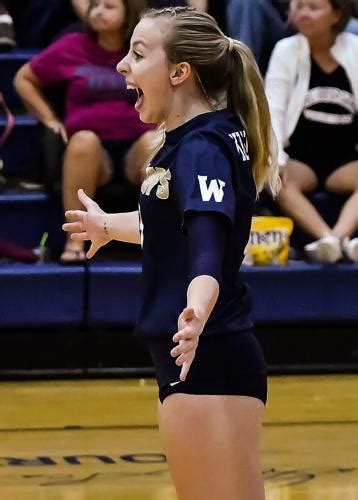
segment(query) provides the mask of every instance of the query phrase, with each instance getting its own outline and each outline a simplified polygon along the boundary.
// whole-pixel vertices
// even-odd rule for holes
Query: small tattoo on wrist
[[[107,223],[107,221],[104,221],[104,225],[103,226],[104,232],[107,237],[109,237],[109,233]]]

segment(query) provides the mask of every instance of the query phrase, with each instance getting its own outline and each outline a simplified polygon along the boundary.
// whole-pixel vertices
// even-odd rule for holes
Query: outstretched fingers
[[[62,225],[62,229],[66,232],[75,233],[79,233],[85,231],[85,227],[83,223],[81,222],[71,222],[69,223],[65,223]]]
[[[192,363],[192,360],[188,361],[185,361],[182,366],[181,372],[179,378],[183,383],[186,379]]]
[[[190,342],[190,344],[186,342],[175,348],[171,351],[171,357],[177,357],[175,364],[180,367],[181,365],[180,380],[185,381],[190,368],[195,356],[196,349],[196,345],[194,342]]]
[[[92,207],[97,206],[98,206],[97,203],[88,196],[86,194],[83,189],[79,189],[77,193],[79,199],[82,204],[87,210]]]
[[[87,232],[85,231],[83,232],[77,233],[72,233],[70,237],[73,241],[78,241],[78,242],[90,240],[90,238]]]
[[[192,351],[194,347],[195,350],[195,346],[194,342],[186,341],[180,341],[179,345],[173,348],[170,352],[171,356],[173,357],[177,357],[176,363],[179,364],[183,364],[182,363],[178,363],[180,359],[182,361],[184,357]]]
[[[93,243],[91,243],[90,247],[86,254],[86,257],[89,259],[93,257],[99,248],[98,246],[93,245]]]
[[[69,222],[84,222],[84,219],[87,212],[82,210],[67,210],[65,213],[66,220]]]
[[[173,348],[170,353],[172,357],[176,358],[175,362],[177,366],[181,366],[180,380],[185,381],[190,368],[195,356],[196,351],[198,343],[198,334],[189,327],[185,327],[174,335],[173,340],[174,342],[178,342],[178,345]]]
[[[88,234],[86,230],[85,224],[85,220],[86,212],[79,210],[69,210],[71,211],[66,211],[65,215],[68,222],[67,222],[62,225],[62,229],[66,232],[71,234],[71,239],[75,241],[85,241],[89,239]]]

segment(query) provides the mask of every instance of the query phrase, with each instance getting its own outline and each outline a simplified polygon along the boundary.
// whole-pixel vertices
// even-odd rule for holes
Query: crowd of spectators
[[[276,201],[279,210],[293,219],[296,225],[306,232],[313,241],[304,248],[307,260],[332,263],[344,257],[358,262],[358,243],[356,222],[358,211],[357,109],[358,103],[358,30],[357,0],[201,0],[109,0],[108,5],[124,9],[131,20],[124,36],[121,21],[117,26],[117,35],[112,27],[102,27],[98,18],[108,15],[107,3],[99,0],[1,0],[0,5],[0,49],[10,50],[16,47],[36,49],[39,53],[18,72],[15,81],[16,88],[28,109],[50,130],[63,140],[63,168],[62,187],[64,209],[77,207],[77,187],[85,187],[91,196],[99,186],[114,181],[124,184],[139,184],[141,171],[139,165],[148,156],[151,132],[139,122],[134,109],[133,92],[126,89],[115,69],[116,63],[126,51],[131,32],[141,10],[146,7],[161,7],[186,4],[207,11],[216,18],[223,31],[230,37],[242,40],[252,49],[265,81],[275,133],[278,138],[283,187]],[[309,197],[316,190],[339,193],[346,198],[336,224],[330,228]],[[61,115],[46,93],[48,87],[65,83]],[[84,259],[84,251],[67,241],[61,260],[65,262]],[[88,83],[86,92],[83,81],[79,83],[79,76]]]

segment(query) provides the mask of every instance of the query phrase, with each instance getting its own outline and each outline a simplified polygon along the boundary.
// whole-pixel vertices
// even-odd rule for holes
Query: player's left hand
[[[180,344],[171,350],[171,356],[177,358],[175,362],[178,366],[182,366],[180,377],[181,382],[185,381],[191,365],[194,359],[200,335],[204,326],[201,320],[196,316],[193,308],[186,307],[179,316],[178,321],[178,332],[173,337],[173,341]]]

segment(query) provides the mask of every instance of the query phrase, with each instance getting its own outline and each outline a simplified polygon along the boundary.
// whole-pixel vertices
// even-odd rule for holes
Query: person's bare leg
[[[111,170],[108,158],[97,135],[91,131],[84,130],[76,133],[71,137],[67,146],[64,159],[63,172],[63,202],[64,210],[83,208],[78,199],[77,192],[79,188],[83,188],[87,195],[91,197],[95,194],[97,188],[109,181],[111,174]],[[84,246],[82,242],[74,242],[68,237],[64,251],[61,257],[62,262],[77,260],[84,260],[85,256],[83,250]]]
[[[163,405],[159,404],[159,428],[170,471],[180,500],[264,500],[265,496],[260,458],[260,436],[264,407],[263,403],[257,399],[243,396],[221,396],[174,394],[165,399]]]
[[[345,194],[350,194],[350,196],[343,206],[337,221],[332,231],[334,235],[342,239],[347,236],[351,237],[358,228],[358,161],[347,164],[334,171],[327,179],[325,188],[326,187],[327,191]]]
[[[314,190],[317,186],[317,179],[312,169],[308,166],[300,162],[294,160],[290,160],[284,170],[284,178],[281,190],[276,199],[277,202],[286,215],[291,217],[297,225],[298,225],[305,231],[316,239],[332,234],[332,230],[324,220],[305,194]]]
[[[81,187],[91,198],[95,194],[97,187],[106,183],[111,178],[111,171],[107,157],[102,147],[101,142],[97,136],[91,131],[79,131],[72,136],[67,146],[64,160],[63,173],[63,205],[65,210],[72,209],[83,208],[78,199],[77,190]]]

